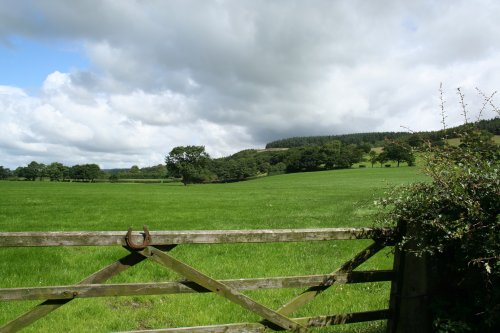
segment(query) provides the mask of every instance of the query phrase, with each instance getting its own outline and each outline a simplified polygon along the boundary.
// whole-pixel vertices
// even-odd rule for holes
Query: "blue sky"
[[[76,43],[49,40],[45,41],[40,41],[18,36],[9,38],[7,43],[0,43],[0,85],[13,86],[19,87],[31,91],[38,89],[43,83],[48,75],[56,71],[65,72],[72,72],[78,70],[86,70],[89,66],[89,61],[85,56],[83,48]]]

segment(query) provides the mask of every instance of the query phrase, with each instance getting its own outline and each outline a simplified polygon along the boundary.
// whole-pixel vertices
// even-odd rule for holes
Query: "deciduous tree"
[[[20,172],[19,176],[23,177],[27,180],[31,180],[32,181],[36,180],[37,177],[42,177],[42,174],[45,167],[45,165],[41,163],[35,162],[37,161],[32,161],[25,167],[19,170]]]
[[[0,179],[6,179],[11,176],[12,173],[9,168],[6,168],[2,166],[0,166]]]
[[[64,179],[66,167],[61,163],[57,162],[53,162],[45,168],[45,173],[49,178],[52,181],[59,181]]]
[[[175,177],[181,177],[184,184],[185,185],[192,183],[200,183],[209,179],[209,173],[207,166],[210,159],[209,155],[205,151],[205,146],[179,146],[172,149],[172,150],[165,158],[166,165],[169,175]]]
[[[383,148],[383,152],[387,160],[396,161],[399,168],[401,161],[407,162],[409,166],[414,165],[415,158],[412,151],[411,147],[407,144],[402,142],[391,141],[387,141]]]

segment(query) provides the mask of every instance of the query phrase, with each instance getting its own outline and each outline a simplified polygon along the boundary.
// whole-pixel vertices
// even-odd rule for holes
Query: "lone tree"
[[[407,162],[408,166],[414,166],[415,158],[409,145],[405,143],[389,141],[384,145],[382,154],[386,160],[396,161],[399,168],[401,161]]]
[[[195,183],[200,183],[209,178],[208,174],[209,172],[207,168],[210,159],[209,155],[205,152],[205,146],[179,146],[172,149],[172,150],[165,159],[167,169],[170,176],[181,177],[184,185]]]

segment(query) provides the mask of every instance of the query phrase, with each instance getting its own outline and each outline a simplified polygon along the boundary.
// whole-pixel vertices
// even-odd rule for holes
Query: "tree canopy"
[[[98,165],[94,164],[86,164],[82,165],[76,165],[70,168],[69,173],[71,177],[72,178],[77,180],[94,182],[93,181],[97,178],[98,178],[100,172],[100,168]]]
[[[193,183],[200,183],[206,181],[208,176],[208,171],[207,166],[210,159],[209,155],[205,151],[205,146],[179,146],[172,149],[165,159],[167,169],[170,176],[177,177],[181,177],[184,184],[185,185]]]
[[[11,176],[12,173],[10,169],[2,166],[0,166],[0,179],[6,179]]]
[[[410,166],[414,165],[415,159],[412,149],[409,145],[403,142],[387,141],[383,147],[383,151],[379,157],[380,161],[396,161],[399,168],[401,162],[406,162]]]

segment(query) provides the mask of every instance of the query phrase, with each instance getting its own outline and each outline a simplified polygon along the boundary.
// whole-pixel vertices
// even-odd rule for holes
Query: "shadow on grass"
[[[371,322],[359,323],[334,326],[326,327],[319,329],[313,330],[318,333],[386,333],[386,321],[373,321]]]

